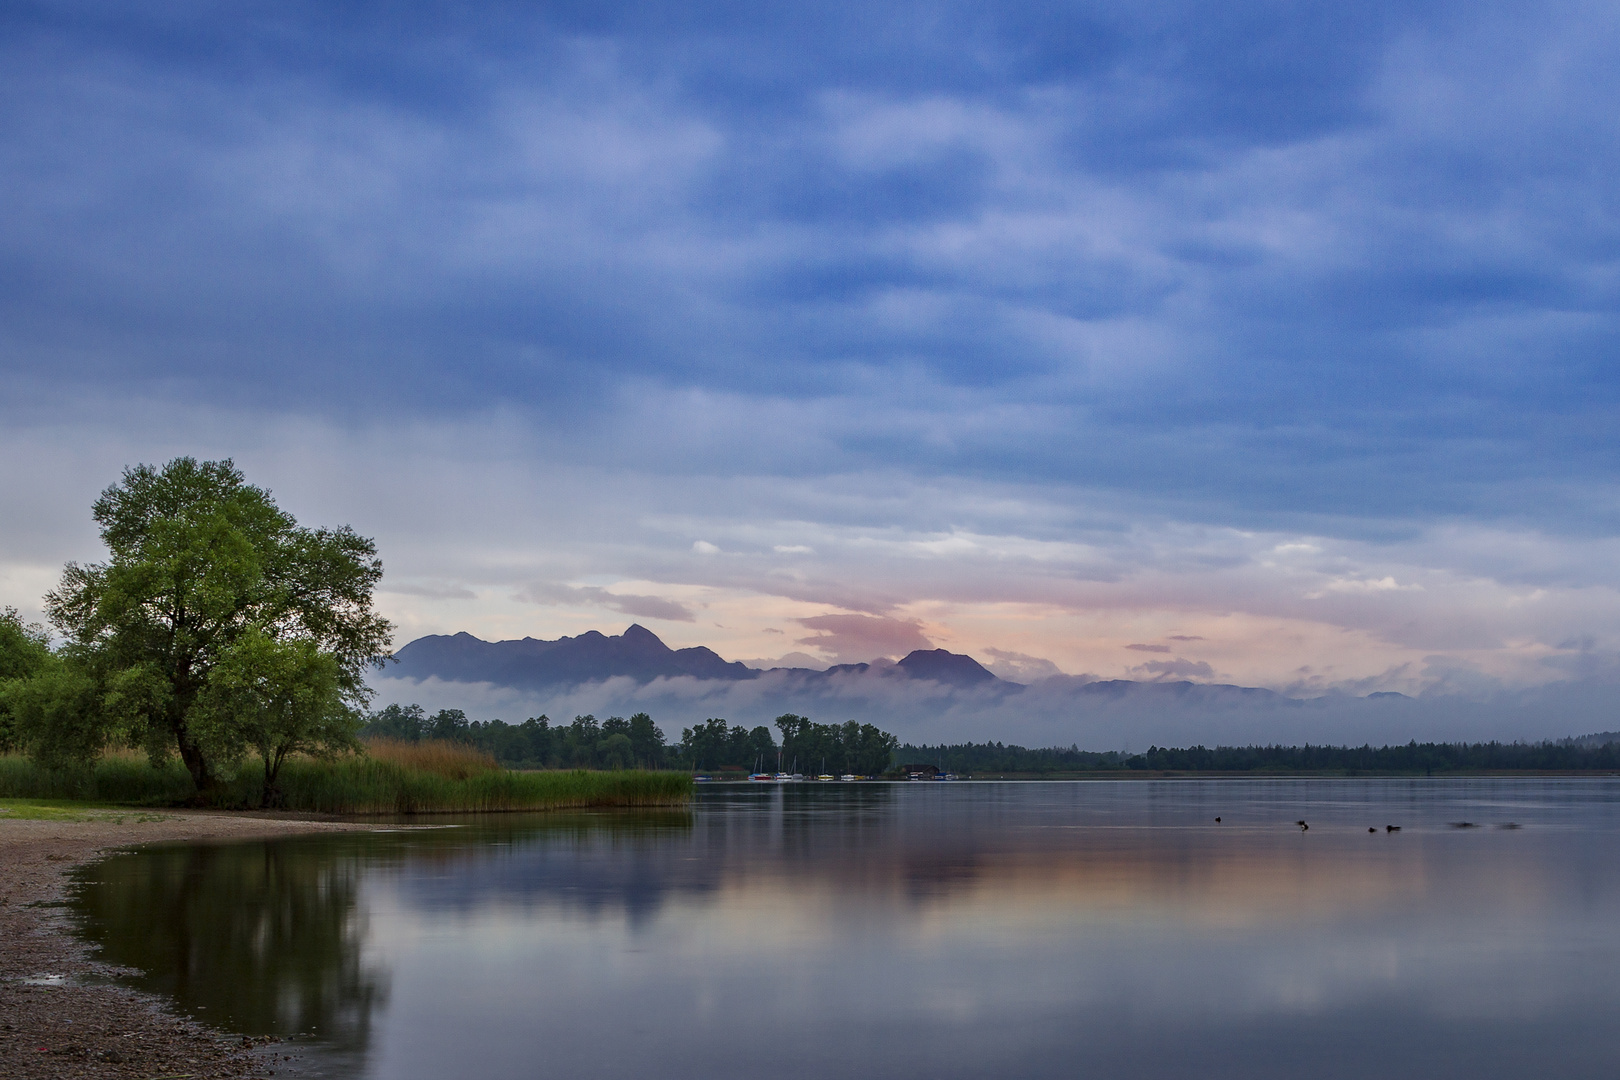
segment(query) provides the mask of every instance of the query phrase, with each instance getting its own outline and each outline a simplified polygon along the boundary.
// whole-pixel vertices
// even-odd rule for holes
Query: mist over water
[[[1612,1024],[1620,990],[1620,783],[1608,780],[1222,780],[1090,783],[719,786],[700,791],[690,811],[456,819],[449,828],[166,848],[116,856],[85,872],[75,902],[84,934],[191,1015],[229,1031],[289,1036],[303,1055],[302,1073],[409,1080],[420,1077],[867,1075],[876,1067],[894,1076],[1572,1077],[1610,1075],[1620,1039]]]

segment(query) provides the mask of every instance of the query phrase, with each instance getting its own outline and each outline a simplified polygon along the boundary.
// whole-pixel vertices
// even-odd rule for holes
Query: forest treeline
[[[1029,774],[1099,771],[1402,773],[1406,774],[1508,770],[1543,771],[1599,771],[1620,769],[1620,735],[1610,742],[1592,737],[1533,743],[1420,743],[1375,747],[1368,745],[1357,747],[1319,745],[1168,748],[1153,746],[1143,754],[1081,751],[1077,746],[1033,749],[1000,743],[900,746],[897,753],[900,761],[930,764],[958,774],[1024,773]]]
[[[1361,773],[1418,774],[1512,770],[1552,772],[1620,770],[1620,735],[1528,743],[1419,743],[1378,746],[1303,745],[1151,747],[1145,752],[1087,751],[1074,747],[1031,748],[998,742],[927,745],[906,744],[869,723],[820,724],[790,712],[775,719],[776,733],[764,725],[749,727],[714,718],[682,730],[680,741],[671,744],[646,712],[624,717],[576,716],[571,723],[554,723],[545,715],[514,724],[500,720],[470,721],[462,710],[448,709],[429,715],[418,705],[392,705],[370,715],[361,737],[388,737],[406,740],[441,739],[477,746],[510,768],[677,769],[701,771],[833,773],[879,776],[908,764],[924,764],[961,775],[1039,775],[1086,772]]]
[[[682,731],[681,741],[668,745],[665,734],[646,713],[600,720],[593,715],[576,716],[571,723],[554,723],[544,715],[513,724],[500,720],[470,721],[461,709],[444,709],[430,716],[420,705],[392,705],[369,715],[361,738],[385,737],[410,741],[437,739],[466,743],[491,754],[510,768],[683,769],[698,771],[776,771],[778,767],[875,775],[889,770],[898,739],[868,723],[819,724],[797,714],[782,714],[774,723],[783,736],[780,745],[765,725],[748,728],[715,717]]]

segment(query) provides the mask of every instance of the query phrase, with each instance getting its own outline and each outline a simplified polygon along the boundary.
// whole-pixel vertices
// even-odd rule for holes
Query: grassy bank
[[[335,814],[398,814],[509,811],[599,807],[664,806],[683,804],[690,797],[691,781],[687,774],[637,771],[595,772],[580,771],[512,772],[497,767],[485,755],[439,744],[376,744],[367,753],[331,761],[292,759],[283,766],[279,779],[282,809]],[[141,756],[111,753],[88,767],[56,771],[42,770],[22,756],[0,756],[0,799],[64,799],[124,806],[169,806],[195,802],[191,779],[177,761],[154,768]],[[257,807],[262,798],[262,776],[250,761],[207,803],[222,808]]]

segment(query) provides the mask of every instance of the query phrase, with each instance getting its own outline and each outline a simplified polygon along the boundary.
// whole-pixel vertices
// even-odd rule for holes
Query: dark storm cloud
[[[1613,11],[1600,7],[1282,4],[1188,5],[827,5],[238,5],[13,4],[3,16],[0,348],[14,403],[43,408],[132,388],[184,400],[337,414],[452,414],[500,402],[577,436],[577,454],[681,471],[711,466],[713,447],[679,428],[624,430],[624,388],[807,402],[852,399],[844,421],[804,433],[819,445],[798,471],[904,460],[916,473],[1094,485],[1167,500],[1229,524],[1314,517],[1377,536],[1399,521],[1461,514],[1607,529],[1614,511],[1580,494],[1615,471],[1615,283]]]

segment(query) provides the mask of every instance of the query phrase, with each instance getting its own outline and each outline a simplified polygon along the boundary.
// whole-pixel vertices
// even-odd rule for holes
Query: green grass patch
[[[576,808],[669,806],[684,804],[691,796],[691,777],[684,773],[633,771],[581,771],[514,772],[495,768],[474,770],[467,775],[450,775],[376,756],[354,756],[331,761],[295,759],[284,764],[279,779],[283,809],[344,815],[514,811]],[[23,756],[0,756],[0,800],[21,801],[44,808],[59,807],[62,813],[80,812],[66,803],[156,807],[196,803],[190,777],[176,761],[157,768],[132,755],[109,755],[89,767],[47,772]],[[249,760],[234,779],[207,802],[221,808],[250,808],[261,804],[262,776]]]
[[[20,799],[0,798],[0,820],[30,820],[75,821],[103,820],[121,823],[127,820],[144,821],[164,820],[166,816],[158,813],[134,811],[127,807],[116,807],[76,800],[56,799]]]

